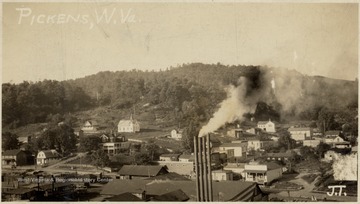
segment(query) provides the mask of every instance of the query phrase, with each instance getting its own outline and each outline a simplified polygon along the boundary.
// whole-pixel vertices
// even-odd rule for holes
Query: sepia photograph
[[[166,1],[136,2],[92,0],[59,2],[41,1],[6,1],[1,3],[1,62],[2,87],[1,126],[1,201],[9,202],[192,202],[358,202],[358,131],[359,1],[331,2],[200,1]]]

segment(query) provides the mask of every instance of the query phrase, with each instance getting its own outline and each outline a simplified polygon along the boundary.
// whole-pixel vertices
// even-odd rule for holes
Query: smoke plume
[[[219,104],[220,108],[213,115],[207,125],[203,126],[199,133],[199,136],[215,131],[226,123],[230,123],[236,120],[242,120],[244,113],[254,113],[258,102],[264,102],[269,105],[277,107],[276,111],[282,114],[287,113],[298,115],[306,110],[310,110],[317,106],[325,106],[332,109],[344,107],[352,100],[357,100],[357,94],[357,84],[350,85],[344,90],[343,86],[338,86],[344,82],[318,77],[311,77],[305,76],[296,71],[284,69],[261,68],[255,70],[246,77],[240,77],[237,84],[229,86],[225,89],[227,93],[227,98]],[[343,100],[337,100],[338,97]]]
[[[341,156],[343,155],[338,154],[338,155],[335,159],[333,165],[332,165],[334,173],[333,175],[335,180],[342,181],[356,181],[357,179],[357,154],[347,155]]]
[[[256,94],[255,95],[251,85],[252,81],[244,77],[240,77],[238,81],[237,85],[231,85],[226,88],[227,94],[227,99],[220,103],[220,107],[217,112],[215,112],[213,116],[210,120],[207,125],[203,126],[199,133],[200,137],[205,135],[218,129],[223,125],[228,122],[228,123],[232,122],[236,120],[241,120],[244,114],[250,112],[254,112],[255,108],[261,97],[261,90]]]

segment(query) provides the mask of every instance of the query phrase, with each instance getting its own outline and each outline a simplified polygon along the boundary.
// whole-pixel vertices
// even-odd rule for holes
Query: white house
[[[312,128],[308,127],[292,127],[287,130],[290,132],[292,139],[296,140],[297,141],[303,141],[307,139],[311,139],[312,137],[313,132]]]
[[[179,156],[179,162],[194,162],[195,160],[195,156],[193,155],[187,154],[183,154]]]
[[[258,121],[257,126],[259,128],[264,131],[273,133],[277,131],[276,130],[275,123],[270,120],[268,121]]]
[[[212,177],[213,181],[232,181],[233,179],[233,172],[228,170],[214,170],[210,173],[212,173]]]
[[[100,136],[102,143],[100,144],[104,152],[108,154],[116,154],[120,153],[121,149],[129,149],[130,145],[130,143],[126,142],[125,136],[119,137],[112,135],[103,134]]]
[[[320,144],[321,140],[317,139],[313,139],[311,140],[304,140],[303,142],[303,146],[305,146],[314,147],[314,148],[318,146]]]
[[[49,164],[60,159],[60,154],[55,150],[42,150],[44,151],[39,151],[37,155],[36,162],[37,160],[37,165],[40,165]]]
[[[120,120],[118,124],[118,132],[128,132],[132,133],[139,132],[140,130],[140,126],[137,120],[133,119],[132,114],[130,117],[130,120]]]
[[[325,143],[330,144],[338,142],[344,142],[344,139],[339,136],[328,136],[326,137],[325,137],[324,141]]]
[[[257,151],[258,150],[263,150],[264,148],[265,147],[270,145],[274,143],[276,143],[272,140],[268,140],[256,138],[252,138],[247,140],[247,149],[248,151],[253,150]]]
[[[245,171],[244,169],[245,175],[245,181],[249,181],[258,183],[259,184],[264,184],[264,185],[271,182],[276,179],[280,178],[282,176],[283,168],[279,165],[275,163],[273,163],[261,164],[256,162],[252,162],[248,164],[245,164]]]
[[[23,144],[27,143],[31,143],[30,142],[32,138],[32,136],[19,136],[18,138],[19,142]]]
[[[224,153],[227,154],[227,158],[240,157],[244,156],[246,155],[247,147],[247,143],[245,142],[243,143],[225,143],[220,145],[219,147],[215,148],[214,147],[214,152]]]
[[[94,121],[86,120],[84,126],[80,129],[83,131],[87,133],[88,132],[97,132],[98,125],[96,121]]]
[[[171,138],[178,140],[181,140],[182,138],[182,132],[184,131],[175,129],[171,131]]]
[[[326,138],[325,136],[324,142],[332,146],[332,147],[339,148],[351,148],[350,142],[346,141],[344,141],[344,139],[339,136],[327,136]]]

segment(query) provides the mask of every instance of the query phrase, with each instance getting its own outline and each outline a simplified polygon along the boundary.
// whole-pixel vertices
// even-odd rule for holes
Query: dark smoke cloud
[[[350,101],[358,98],[353,96],[357,91],[357,86],[353,84],[349,87],[355,87],[354,90],[350,90],[344,91],[342,87],[337,86],[338,81],[325,80],[322,78],[305,76],[295,71],[291,71],[283,69],[261,68],[248,76],[239,78],[238,82],[225,88],[227,93],[227,98],[219,104],[220,106],[218,110],[209,121],[207,125],[203,126],[198,136],[202,136],[218,129],[226,123],[230,123],[236,120],[242,121],[244,113],[254,113],[257,103],[264,102],[270,105],[280,103],[281,110],[276,110],[282,113],[287,113],[291,112],[297,114],[318,106],[324,106],[330,108],[336,108],[343,107],[351,102]],[[333,100],[329,97],[341,97],[341,103],[337,102],[340,100]]]

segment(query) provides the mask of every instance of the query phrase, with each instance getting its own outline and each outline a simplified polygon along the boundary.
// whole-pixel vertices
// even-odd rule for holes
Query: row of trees
[[[91,98],[82,90],[84,89],[71,85],[66,82],[62,82],[47,80],[35,83],[24,82],[17,85],[8,83],[2,85],[2,121],[3,127],[8,126],[12,128],[27,124],[45,122],[49,115],[62,114],[75,111],[82,110],[91,106]]]
[[[31,142],[24,146],[26,150],[28,150],[34,153],[38,152],[40,150],[45,150],[56,149],[61,155],[65,156],[76,150],[76,146],[77,140],[73,130],[70,126],[65,124],[61,125],[51,125],[46,128],[41,134],[36,137],[32,138]],[[19,149],[22,144],[19,141],[17,135],[10,132],[2,132],[2,149],[5,150]]]
[[[164,153],[167,153],[167,151],[161,148],[156,144],[154,140],[150,139],[147,143],[143,144],[137,143],[133,143],[129,148],[125,148],[120,150],[120,154],[126,155],[130,155],[134,157],[134,164],[147,164],[159,159],[159,156]],[[80,138],[79,151],[83,152],[87,152],[91,154],[92,160],[94,161],[94,165],[99,166],[104,166],[108,165],[110,161],[108,155],[102,150],[101,145],[101,141],[100,137],[96,136],[89,136]]]

